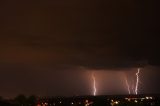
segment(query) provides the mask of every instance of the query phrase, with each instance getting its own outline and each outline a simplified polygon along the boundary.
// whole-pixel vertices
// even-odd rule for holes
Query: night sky
[[[139,89],[139,93],[160,93],[160,85],[158,84],[160,79],[160,45],[159,32],[160,19],[158,10],[159,6],[157,0],[33,0],[1,0],[0,3],[0,85],[0,95],[4,97],[13,97],[19,94],[24,94],[29,95],[34,94],[40,96],[62,96],[85,95],[92,95],[92,86],[91,73],[94,72],[96,79],[98,91],[97,95],[112,94],[127,94],[123,78],[135,76],[138,67],[142,68],[141,69],[140,77],[141,81]]]

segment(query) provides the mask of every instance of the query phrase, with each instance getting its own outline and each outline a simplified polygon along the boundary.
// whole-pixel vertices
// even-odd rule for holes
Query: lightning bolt
[[[93,95],[96,96],[97,89],[96,88],[96,81],[94,73],[92,73],[93,85]]]
[[[128,91],[129,95],[131,93],[129,84],[127,78],[125,78],[125,80]]]
[[[137,96],[138,92],[139,79],[140,68],[138,68],[136,75],[136,80],[135,93]]]
[[[135,93],[135,89],[133,88],[135,88],[133,83],[132,86],[132,91],[134,95]],[[135,81],[131,82],[134,83],[134,82]]]

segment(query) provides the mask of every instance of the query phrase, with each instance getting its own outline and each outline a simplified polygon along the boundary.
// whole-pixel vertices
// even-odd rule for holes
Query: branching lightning
[[[93,85],[93,95],[96,96],[97,89],[96,88],[96,81],[94,73],[92,73]]]
[[[135,93],[137,96],[138,92],[139,79],[140,68],[138,68],[138,70],[136,74],[136,80]]]
[[[129,94],[133,94],[137,95],[138,94],[138,90],[140,81],[139,79],[140,69],[139,67],[136,73],[135,72],[136,79],[134,80],[132,80],[131,84],[129,80],[129,83],[127,78],[125,78],[125,81],[127,88]]]
[[[131,94],[130,88],[127,78],[125,78],[125,80],[127,88],[129,94]]]

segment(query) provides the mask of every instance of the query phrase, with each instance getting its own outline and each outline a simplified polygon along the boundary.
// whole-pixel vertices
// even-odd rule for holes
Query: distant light
[[[85,102],[85,106],[89,106],[89,100],[85,100],[86,104]]]
[[[72,105],[75,103],[71,102]]]
[[[117,101],[111,100],[111,106],[113,106],[118,105],[120,101]]]
[[[116,104],[119,104],[119,102],[117,101],[113,102]]]
[[[62,102],[63,101],[58,102],[61,104]]]
[[[135,104],[136,103],[139,101],[135,100]]]
[[[124,98],[129,101],[132,99],[130,98]]]
[[[84,101],[87,103],[90,101],[86,100]]]
[[[147,99],[153,99],[153,97],[144,97]]]

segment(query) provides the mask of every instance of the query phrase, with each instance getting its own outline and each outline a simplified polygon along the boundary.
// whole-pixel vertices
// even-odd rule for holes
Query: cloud
[[[158,35],[156,14],[151,12],[155,11],[152,8],[151,11],[146,11],[147,7],[144,6],[144,8],[139,10],[138,7],[142,8],[143,6],[137,2],[132,3],[124,0],[123,3],[118,1],[114,2],[108,1],[102,1],[96,2],[85,1],[85,5],[80,1],[75,2],[71,0],[69,1],[71,2],[47,1],[45,3],[39,0],[38,4],[32,1],[24,2],[20,1],[18,2],[12,2],[13,4],[3,1],[4,5],[0,7],[5,10],[2,14],[3,17],[1,17],[2,23],[0,26],[0,34],[2,35],[0,38],[0,48],[1,46],[0,58],[2,63],[14,64],[35,65],[40,65],[58,67],[77,67],[82,66],[92,68],[110,68],[131,67],[138,66],[147,62],[152,65],[159,64],[159,46],[158,48],[159,43],[157,35]],[[150,5],[154,5],[151,2]]]

